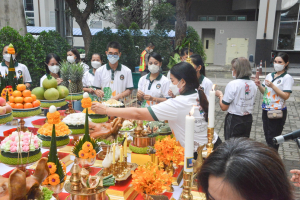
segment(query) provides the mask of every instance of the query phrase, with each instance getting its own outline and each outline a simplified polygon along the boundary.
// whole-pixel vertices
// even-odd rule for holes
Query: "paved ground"
[[[292,93],[290,98],[287,102],[288,112],[286,123],[284,127],[283,134],[289,133],[298,129],[300,129],[300,90],[299,86],[300,82],[296,82],[293,93]],[[282,144],[279,149],[279,153],[285,165],[287,171],[290,179],[291,175],[289,172],[292,169],[300,169],[300,152],[297,145],[294,141],[289,141]],[[253,123],[250,137],[255,140],[266,144],[264,136],[262,121],[261,116],[262,112],[261,107],[262,99],[262,95],[258,90],[256,98],[256,103],[253,116]],[[217,98],[216,100],[216,114],[215,112],[216,120],[216,125],[215,129],[219,135],[224,142],[224,120],[227,113],[222,111],[217,103]],[[213,82],[217,84],[217,89],[224,91],[226,84],[233,79],[219,78],[214,78],[219,76],[230,77],[232,73],[209,72],[208,76]],[[295,188],[295,193],[296,199],[300,199],[300,188]]]

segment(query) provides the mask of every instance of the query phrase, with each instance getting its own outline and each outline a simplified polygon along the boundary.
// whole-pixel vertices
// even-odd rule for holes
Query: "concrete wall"
[[[248,56],[251,54],[255,55],[257,25],[257,22],[253,21],[248,21],[240,22],[236,21],[232,22],[227,21],[223,22],[200,22],[188,21],[187,24],[188,26],[192,26],[198,33],[202,39],[202,29],[216,29],[215,41],[214,64],[217,65],[225,65],[226,56],[227,38],[249,38],[248,52]],[[220,33],[220,30],[224,30],[223,34]]]

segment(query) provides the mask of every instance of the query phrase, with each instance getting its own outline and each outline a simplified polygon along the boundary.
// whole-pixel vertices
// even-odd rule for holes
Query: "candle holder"
[[[127,163],[127,154],[124,158],[124,170],[123,170],[125,174],[129,171]]]
[[[112,171],[111,172],[112,175],[116,177],[117,177],[118,172],[117,169],[117,163],[112,163],[111,168]]]
[[[207,128],[207,135],[208,143],[206,144],[207,154],[207,158],[210,154],[211,153],[212,153],[214,146],[214,144],[212,142],[214,134],[214,128]]]
[[[193,198],[192,193],[191,195],[192,180],[193,172],[188,172],[184,171],[183,174],[183,180],[184,178],[183,185],[183,190],[180,197],[180,200],[192,200]]]
[[[107,168],[104,168],[103,175],[103,176],[107,176],[111,174],[111,166]]]

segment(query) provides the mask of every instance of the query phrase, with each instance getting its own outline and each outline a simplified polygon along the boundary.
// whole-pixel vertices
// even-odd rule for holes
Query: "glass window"
[[[281,21],[293,21],[297,20],[298,16],[299,9],[299,5],[298,3],[293,6],[293,7],[286,11],[282,11],[281,14]]]
[[[227,21],[236,21],[236,16],[227,16]]]
[[[207,17],[205,16],[199,16],[199,21],[207,21]]]
[[[34,19],[30,18],[28,18],[26,19],[27,25],[28,26],[35,26]]]
[[[289,50],[294,50],[295,36],[297,24],[297,22],[281,22],[280,24],[278,40],[278,49]]]
[[[226,16],[218,16],[217,19],[217,21],[226,21]]]
[[[208,21],[216,21],[216,16],[208,16]]]
[[[245,16],[237,16],[237,21],[246,21],[247,19],[247,17]]]
[[[26,17],[34,17],[34,12],[26,12]]]
[[[34,11],[33,2],[33,0],[24,0],[24,5],[25,11]]]

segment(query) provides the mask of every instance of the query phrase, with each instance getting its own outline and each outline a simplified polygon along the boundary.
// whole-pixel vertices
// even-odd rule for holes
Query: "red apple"
[[[0,97],[0,106],[5,106],[6,104],[6,100],[4,98]]]
[[[6,114],[6,107],[2,107],[4,106],[0,107],[0,115],[2,115]]]
[[[11,113],[12,109],[12,108],[7,102],[5,107],[6,109],[6,113]]]

